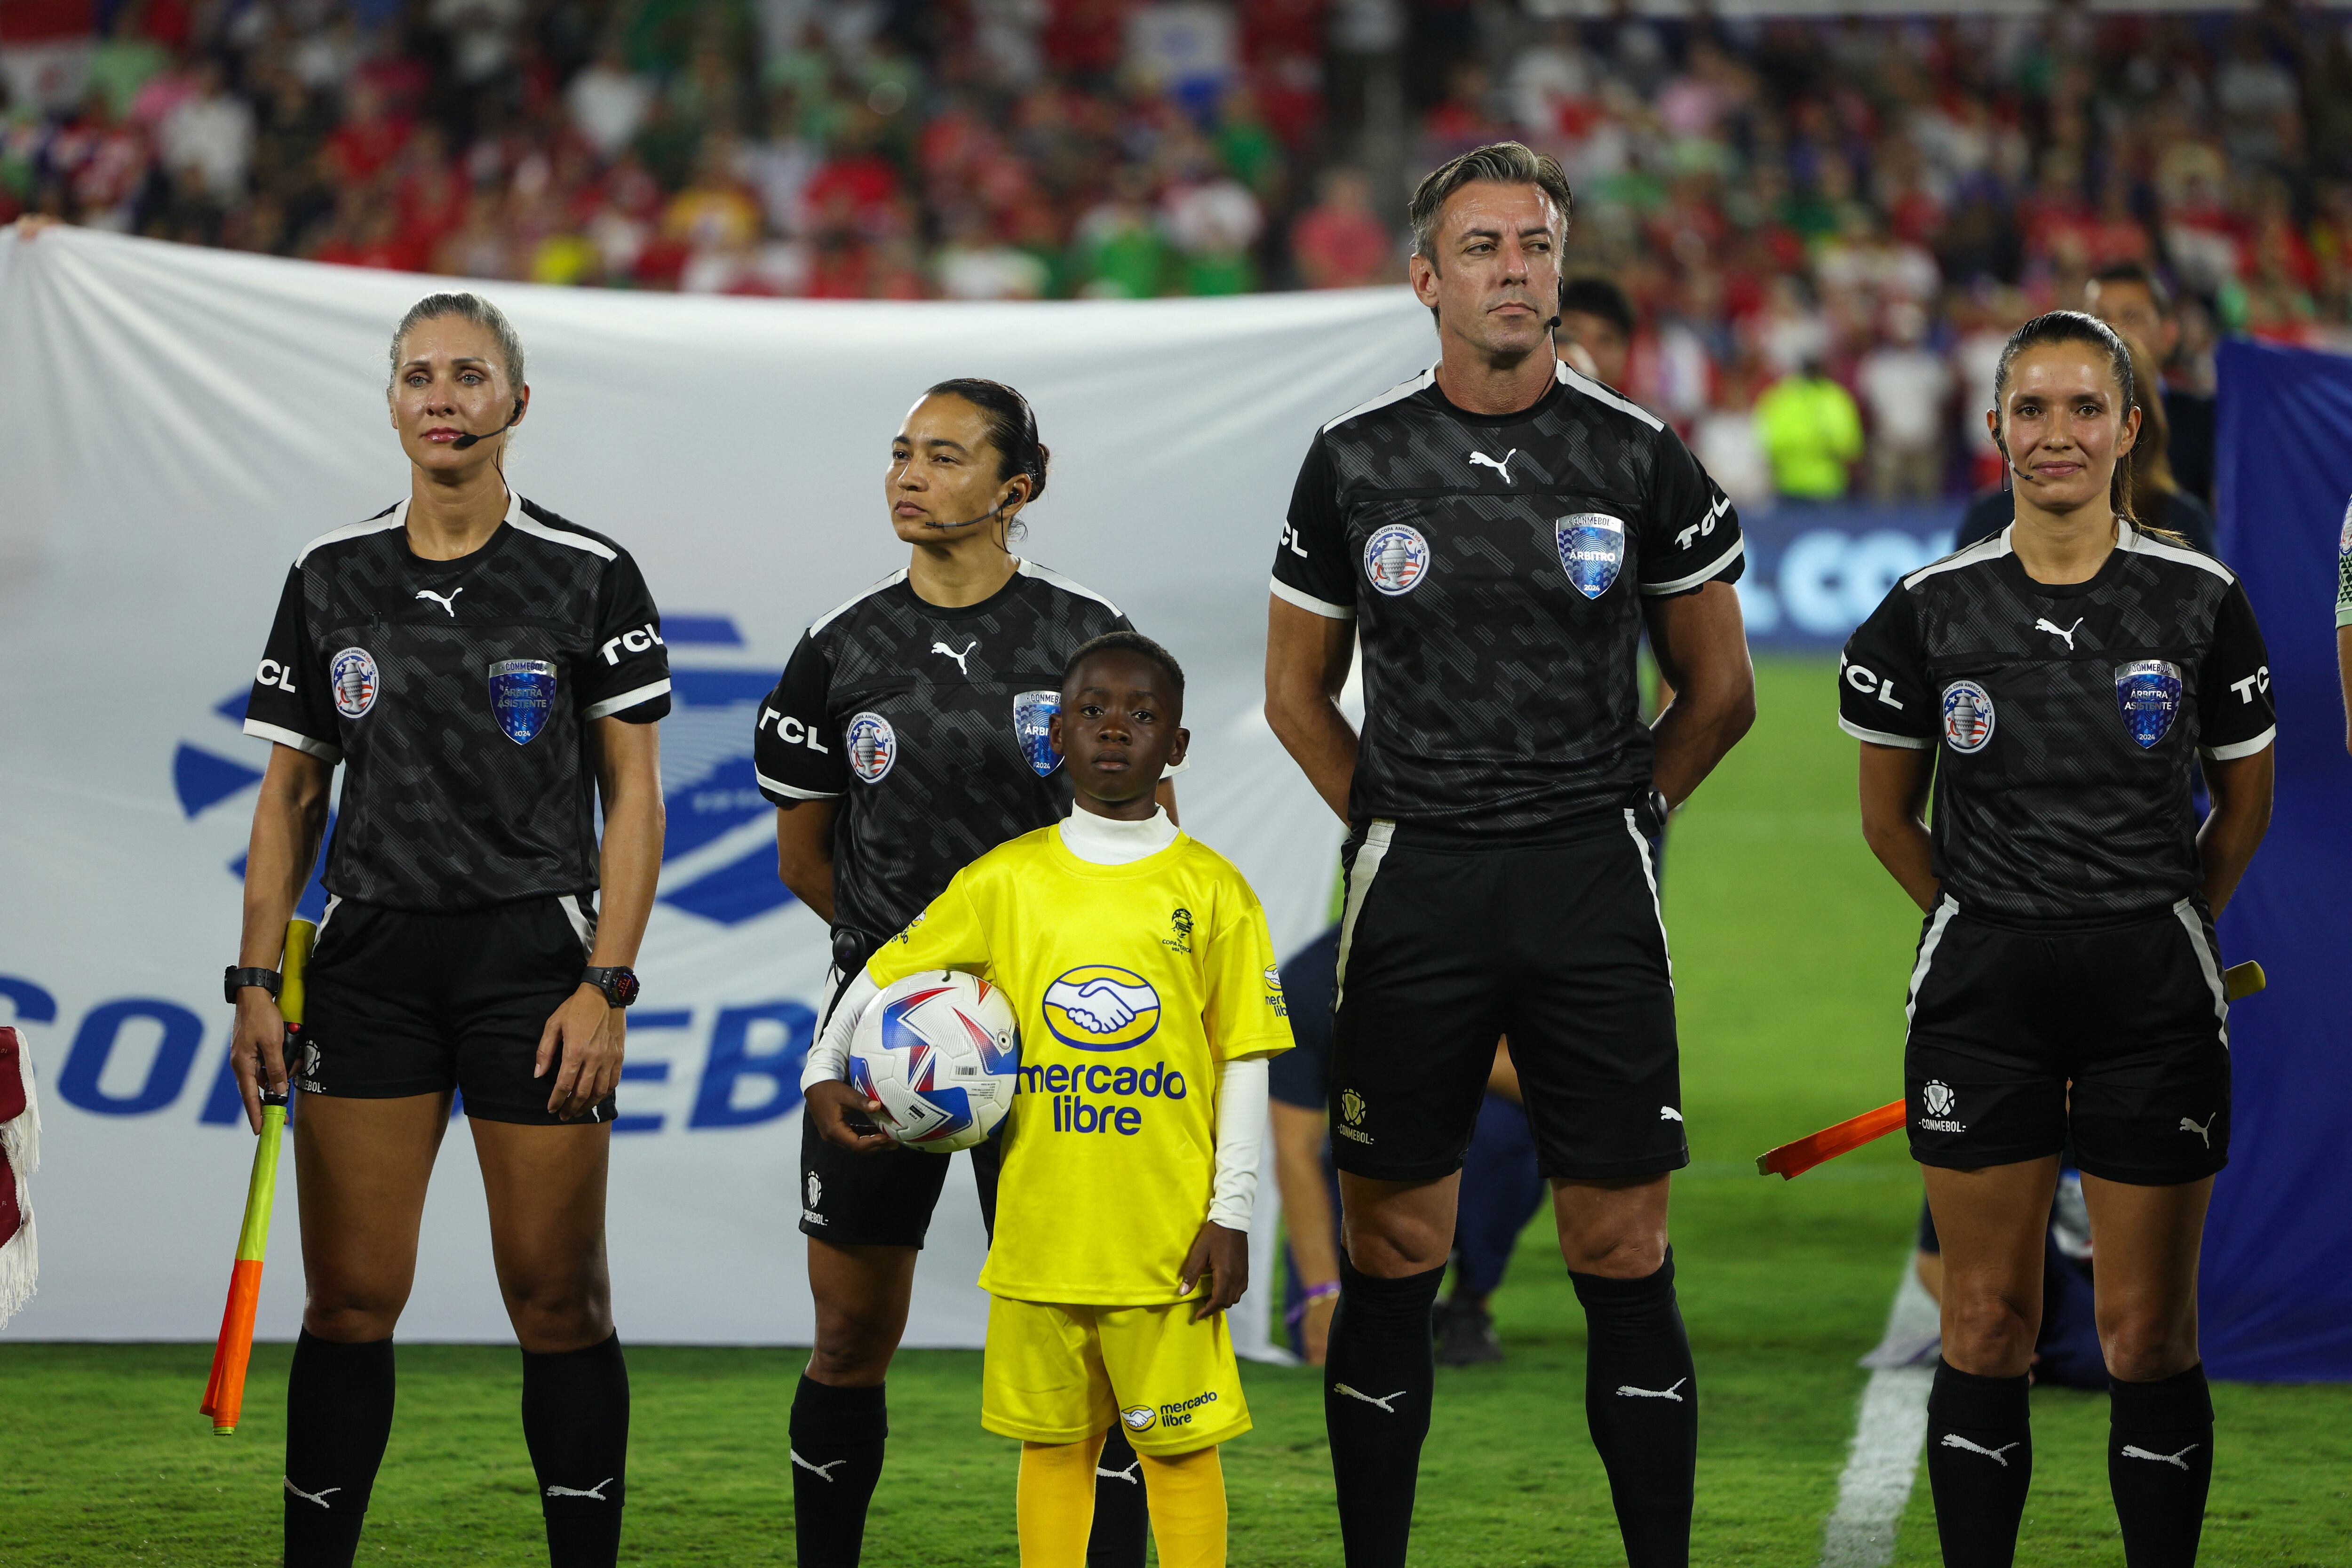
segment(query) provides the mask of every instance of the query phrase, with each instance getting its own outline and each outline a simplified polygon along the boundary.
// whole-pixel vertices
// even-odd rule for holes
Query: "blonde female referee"
[[[553,1568],[609,1568],[617,1559],[625,1494],[629,1383],[610,1311],[604,1226],[609,1136],[637,948],[654,896],[663,834],[656,722],[668,711],[670,684],[656,609],[635,563],[621,546],[513,493],[501,472],[505,447],[530,407],[521,342],[498,309],[472,294],[434,294],[413,307],[392,337],[388,413],[412,471],[406,500],[307,544],[290,570],[247,706],[247,732],[274,742],[252,827],[239,956],[224,979],[236,1010],[231,1058],[256,1128],[259,1083],[299,1089],[293,1122],[307,1302],[289,1380],[284,1512],[287,1568],[339,1568],[352,1562],[393,1417],[394,1330],[413,1279],[427,1181],[457,1095],[462,1092],[488,1198],[496,1272],[523,1355],[522,1417]],[[310,967],[302,1060],[283,1062],[276,969],[283,931],[315,859],[338,763],[346,771],[323,879],[331,897]]]

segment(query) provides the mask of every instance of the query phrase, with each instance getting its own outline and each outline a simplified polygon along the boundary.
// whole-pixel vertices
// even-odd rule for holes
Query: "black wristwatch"
[[[238,1001],[238,991],[248,985],[264,987],[276,1001],[281,994],[282,975],[275,969],[230,965],[226,969],[224,978],[225,1000],[232,1006]]]
[[[627,966],[591,966],[583,969],[582,982],[598,988],[611,1007],[625,1009],[634,1004],[640,993],[640,984],[634,969]]]

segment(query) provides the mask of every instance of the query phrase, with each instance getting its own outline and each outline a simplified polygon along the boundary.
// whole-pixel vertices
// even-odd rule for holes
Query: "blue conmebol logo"
[[[1014,731],[1024,759],[1040,778],[1049,777],[1061,764],[1061,756],[1050,745],[1050,721],[1058,711],[1059,691],[1040,689],[1017,693],[1013,700]]]
[[[2115,676],[2118,705],[2132,740],[2142,749],[2153,748],[2168,735],[2180,709],[2183,686],[2180,667],[2169,661],[2152,659],[2129,662],[2117,668]]]
[[[1598,599],[1612,586],[1620,573],[1625,553],[1625,525],[1622,520],[1603,513],[1578,513],[1555,520],[1557,552],[1572,585],[1589,600]]]
[[[774,810],[756,787],[751,740],[761,701],[775,682],[775,664],[747,665],[747,642],[730,615],[679,615],[664,617],[662,634],[672,658],[672,710],[662,724],[660,760],[667,818],[659,901],[677,910],[726,927],[757,919],[793,901],[777,877],[773,835]],[[178,744],[171,763],[174,794],[186,820],[212,822],[241,802],[247,812],[268,748],[235,732],[245,720],[248,689],[241,688],[215,706],[204,730]],[[328,672],[339,698],[372,707],[382,679],[366,649],[352,648],[337,655]],[[314,921],[323,910],[325,893],[316,867],[297,911]],[[241,851],[225,863],[229,875],[242,879],[246,858]]]
[[[527,744],[544,730],[552,711],[557,689],[557,668],[551,661],[537,659],[509,659],[491,662],[488,672],[493,713],[502,731],[518,744]]]

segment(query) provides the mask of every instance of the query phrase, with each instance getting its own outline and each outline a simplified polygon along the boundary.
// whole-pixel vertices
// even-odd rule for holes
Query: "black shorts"
[[[2214,932],[2200,909],[2187,900],[2154,916],[2091,931],[2022,931],[1972,918],[1948,897],[1925,922],[1911,984],[1906,1064],[1907,1123],[1913,1156],[1922,1163],[1969,1170],[2058,1155],[2071,1138],[2080,1170],[2110,1181],[2149,1185],[2180,1184],[2212,1174],[2227,1164],[2231,1085],[2223,991]]]
[[[1591,1180],[1654,1174],[1686,1165],[1671,973],[1648,841],[1630,809],[1570,843],[1467,847],[1380,820],[1352,834],[1343,853],[1349,880],[1339,951],[1330,1080],[1334,1162],[1342,1171],[1377,1179],[1421,1182],[1459,1170],[1475,1122],[1499,1037],[1508,1036],[1544,1176]]]
[[[541,1125],[559,1124],[546,1108],[554,1076],[533,1077],[540,1039],[550,1017],[578,988],[593,936],[593,907],[585,898],[550,896],[457,913],[419,913],[336,900],[323,921],[307,977],[307,1006],[295,1086],[305,1092],[338,1098],[382,1099],[458,1090],[467,1114],[479,1120]],[[585,1119],[609,1124],[615,1110],[609,1094]]]
[[[803,1113],[801,1172],[802,1233],[839,1246],[923,1247],[953,1155],[900,1147],[866,1154],[845,1150],[822,1138],[813,1118]],[[970,1151],[984,1226],[992,1236],[1003,1130]],[[831,977],[819,1029],[829,1020],[843,976],[837,969]],[[862,969],[869,948],[836,949]]]

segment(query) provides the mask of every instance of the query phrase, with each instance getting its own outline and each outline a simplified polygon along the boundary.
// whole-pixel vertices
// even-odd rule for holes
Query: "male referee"
[[[1508,142],[1470,151],[1427,176],[1412,197],[1411,284],[1435,318],[1442,355],[1435,368],[1324,426],[1300,471],[1273,575],[1267,668],[1267,718],[1321,795],[1350,823],[1330,1081],[1346,1250],[1326,1370],[1327,1417],[1349,1568],[1402,1565],[1433,1383],[1430,1313],[1450,1247],[1462,1162],[1499,1034],[1509,1036],[1569,1269],[1590,1324],[1587,1421],[1608,1473],[1631,1568],[1686,1564],[1696,1448],[1696,1389],[1667,1239],[1668,1172],[1686,1163],[1669,961],[1645,831],[1692,793],[1753,721],[1753,681],[1735,588],[1744,548],[1731,503],[1661,421],[1555,360],[1551,331],[1570,192],[1556,162]],[[1635,647],[1643,624],[1677,695],[1653,729],[1641,724]],[[1358,638],[1364,649],[1367,717],[1360,739],[1335,703]]]

